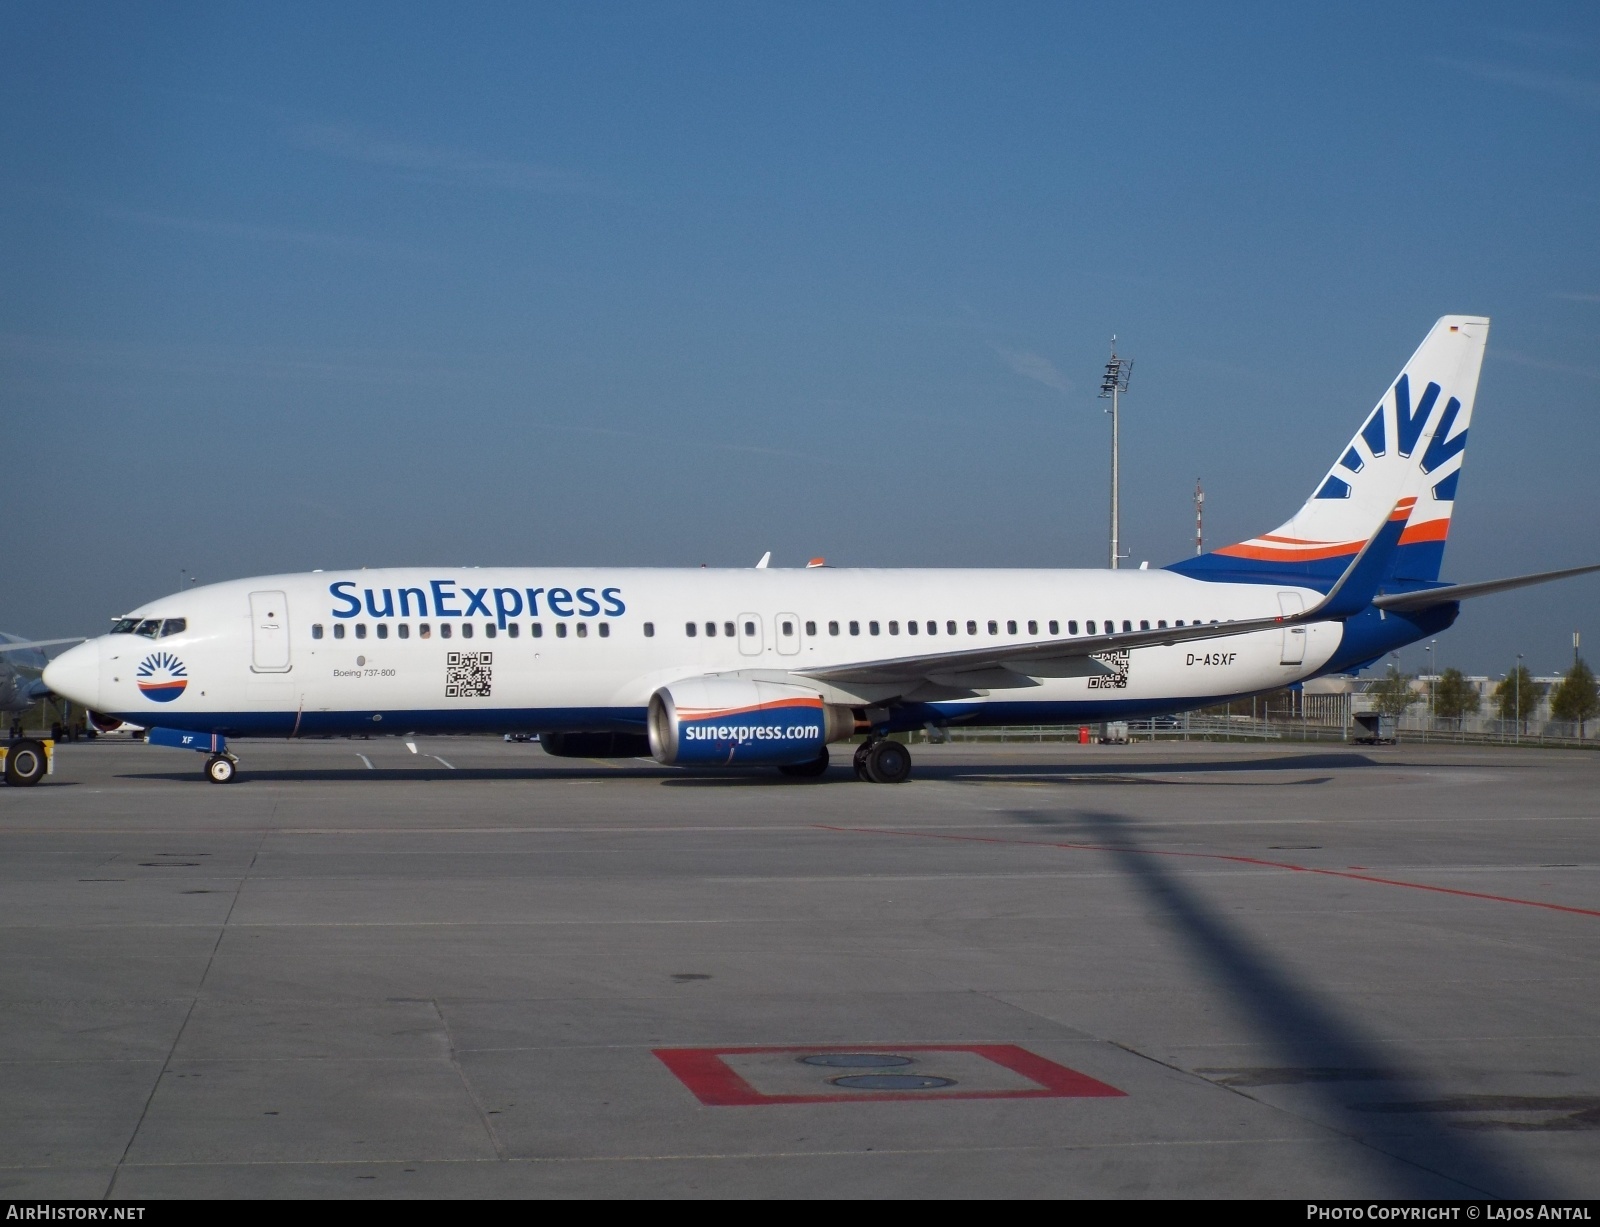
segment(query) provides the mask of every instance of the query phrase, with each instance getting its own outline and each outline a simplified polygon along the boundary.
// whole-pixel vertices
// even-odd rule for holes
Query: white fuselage
[[[1263,617],[1311,606],[1320,598],[1312,589],[1200,581],[1166,571],[1028,570],[718,570],[510,568],[409,568],[271,576],[187,590],[149,603],[126,616],[122,632],[100,637],[58,658],[48,679],[58,692],[98,712],[141,724],[243,736],[288,736],[351,732],[640,730],[651,695],[662,685],[708,674],[782,678],[816,668],[1094,633],[1112,622],[1115,630]],[[1300,681],[1326,664],[1341,642],[1339,622],[1139,649],[1109,662],[1113,676],[1027,679],[968,698],[898,705],[898,727],[925,723],[1076,722],[1187,709]],[[828,702],[870,704],[896,699],[883,688],[805,682]]]

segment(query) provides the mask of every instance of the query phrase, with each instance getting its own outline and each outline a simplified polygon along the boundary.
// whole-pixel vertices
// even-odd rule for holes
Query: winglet
[[[1404,497],[1397,502],[1386,519],[1357,555],[1326,596],[1313,610],[1308,611],[1304,619],[1343,619],[1359,614],[1371,604],[1393,553],[1409,520],[1416,502],[1415,497]]]

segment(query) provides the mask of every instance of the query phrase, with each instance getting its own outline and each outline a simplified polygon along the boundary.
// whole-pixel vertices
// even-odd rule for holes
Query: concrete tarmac
[[[137,1199],[193,1196],[1298,1197],[1600,1196],[1600,754],[1418,746],[1036,745],[916,747],[917,774],[904,786],[863,785],[839,767],[819,782],[681,773],[634,761],[561,760],[492,739],[240,743],[240,779],[222,787],[201,779],[201,756],[112,741],[61,747],[56,773],[36,788],[0,791],[0,1196]]]

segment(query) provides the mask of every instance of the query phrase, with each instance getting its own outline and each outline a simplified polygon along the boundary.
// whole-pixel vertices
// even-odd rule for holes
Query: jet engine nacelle
[[[849,707],[824,703],[817,693],[792,684],[731,678],[691,678],[663,687],[651,697],[647,730],[653,756],[663,764],[720,766],[797,764],[815,761],[827,743],[847,738],[857,731],[857,714]]]

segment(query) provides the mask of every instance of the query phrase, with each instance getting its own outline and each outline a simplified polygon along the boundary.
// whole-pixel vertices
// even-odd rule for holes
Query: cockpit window
[[[159,636],[161,624],[161,619],[148,619],[140,622],[134,632],[142,637],[155,638]]]
[[[140,621],[134,618],[122,618],[115,621],[110,634],[128,634],[133,633]]]
[[[186,618],[169,618],[163,621],[161,636],[165,637],[184,633],[186,629]]]

